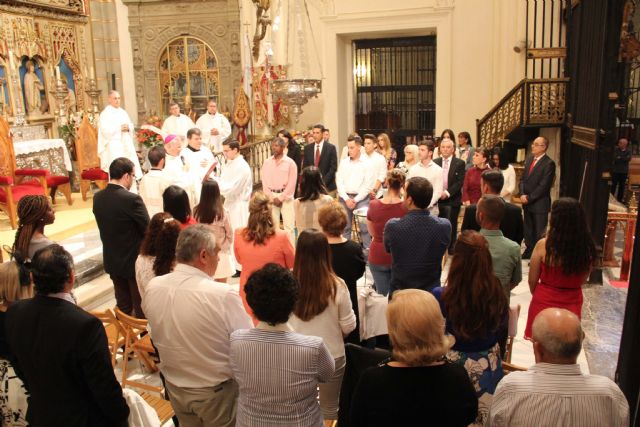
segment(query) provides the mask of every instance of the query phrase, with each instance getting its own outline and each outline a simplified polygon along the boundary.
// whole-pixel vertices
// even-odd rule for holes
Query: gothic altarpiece
[[[80,0],[16,0],[8,4],[0,4],[0,113],[13,125],[37,125],[44,128],[48,137],[57,136],[58,128],[56,121],[58,114],[74,114],[87,108],[90,102],[85,93],[88,83],[86,78],[89,74],[85,64],[93,64],[88,11],[84,2]],[[59,95],[62,90],[65,96]]]

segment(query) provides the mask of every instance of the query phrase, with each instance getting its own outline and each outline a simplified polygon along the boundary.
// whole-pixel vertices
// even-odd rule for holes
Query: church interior
[[[640,187],[640,37],[635,31],[640,22],[635,0],[347,0],[0,0],[0,255],[8,262],[18,223],[16,208],[20,195],[11,189],[29,176],[42,186],[55,211],[55,222],[47,226],[47,236],[73,254],[77,278],[73,294],[86,311],[102,312],[115,306],[113,286],[104,269],[100,236],[93,212],[93,196],[110,180],[98,156],[98,123],[113,91],[120,93],[120,104],[134,124],[133,141],[143,172],[151,169],[146,157],[152,147],[163,144],[167,135],[160,130],[175,104],[193,126],[213,102],[230,124],[230,139],[237,140],[253,174],[254,189],[260,189],[260,170],[271,154],[271,139],[286,128],[302,148],[316,123],[323,123],[340,155],[350,134],[388,134],[399,161],[404,161],[404,146],[426,140],[438,145],[445,129],[469,133],[472,147],[499,148],[520,181],[535,138],[543,136],[549,141],[547,155],[555,161],[555,179],[550,191],[551,200],[571,196],[582,204],[598,256],[583,290],[582,325],[586,335],[578,362],[584,372],[606,376],[618,384],[629,402],[631,425],[639,425],[640,373],[640,257],[637,223]],[[127,365],[127,354],[117,353],[116,374],[122,385],[137,390],[157,409],[160,419],[169,426],[171,409],[161,397],[156,364],[146,356]],[[530,263],[522,259],[522,282],[511,291],[511,305],[519,308],[508,362],[523,369],[535,363],[531,342],[522,337],[531,296],[527,279]],[[632,155],[620,198],[611,195],[614,150],[621,137],[629,142]],[[369,269],[357,283],[363,293],[372,287]],[[218,162],[225,163],[221,145],[211,152]],[[143,341],[140,325],[124,326]],[[518,185],[508,201],[521,206]],[[442,279],[446,278],[450,262],[445,255]],[[145,352],[137,346],[132,359]],[[384,317],[385,302],[376,315]]]

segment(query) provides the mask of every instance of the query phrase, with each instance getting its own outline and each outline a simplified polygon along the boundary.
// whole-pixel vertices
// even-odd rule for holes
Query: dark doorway
[[[358,40],[353,42],[354,84],[356,92],[356,127],[359,134],[368,133],[392,132],[395,136],[432,135],[435,123],[436,36],[431,36],[420,37]]]

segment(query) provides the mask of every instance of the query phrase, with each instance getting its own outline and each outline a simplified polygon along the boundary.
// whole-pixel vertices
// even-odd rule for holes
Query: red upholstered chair
[[[70,179],[69,176],[57,175],[51,175],[50,171],[43,169],[28,169],[16,169],[15,172],[16,177],[25,177],[29,176],[34,177],[42,177],[45,187],[45,193],[50,195],[53,204],[56,204],[55,196],[58,189],[64,194],[68,204],[71,205],[73,201],[71,195]]]
[[[10,135],[8,123],[0,115],[0,209],[8,215],[12,229],[17,229],[17,204],[21,198],[27,195],[44,195],[46,187],[45,177],[41,175],[32,175],[37,179],[25,180],[25,176],[16,175],[15,166],[15,157],[13,141]]]
[[[81,177],[80,186],[83,200],[87,201],[87,192],[90,190],[91,182],[94,182],[100,189],[104,189],[108,183],[109,177],[107,173],[100,168],[100,160],[98,155],[97,131],[88,120],[85,114],[77,133],[77,137],[75,142],[77,159]]]

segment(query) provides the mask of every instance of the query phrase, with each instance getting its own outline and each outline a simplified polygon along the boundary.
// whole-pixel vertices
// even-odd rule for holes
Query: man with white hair
[[[579,317],[564,308],[547,308],[536,316],[532,326],[533,346],[536,364],[524,372],[512,372],[501,380],[495,392],[486,426],[562,426],[566,427],[599,426],[614,426],[625,427],[629,425],[629,408],[626,398],[614,382],[603,376],[583,374],[577,362],[584,336]]]
[[[152,279],[145,294],[143,306],[149,322],[152,339],[162,358],[161,369],[172,406],[181,425],[189,427],[198,426],[235,426],[238,386],[233,378],[229,362],[230,334],[239,329],[250,329],[253,325],[242,304],[238,291],[229,285],[216,282],[212,279],[217,267],[220,248],[211,229],[207,225],[197,224],[185,228],[179,235],[176,248],[177,265],[172,273]]]
[[[98,129],[98,154],[100,158],[101,169],[108,173],[111,163],[117,158],[123,157],[127,158],[133,162],[135,176],[139,178],[143,175],[134,145],[133,141],[134,131],[134,126],[126,111],[120,107],[121,97],[117,91],[113,90],[109,92],[108,101],[110,105],[107,105],[100,115]],[[136,192],[135,182],[130,191]]]
[[[182,136],[186,141],[188,131],[196,126],[189,117],[181,113],[179,104],[175,102],[171,102],[169,106],[169,111],[170,115],[163,121],[162,131],[168,134],[172,134]]]
[[[227,118],[217,110],[217,104],[215,100],[211,99],[207,105],[207,113],[203,114],[196,122],[196,126],[202,131],[202,138],[203,142],[212,152],[217,153],[221,152],[223,143],[231,134],[231,126]]]
[[[164,168],[162,172],[163,176],[163,190],[171,185],[177,185],[186,191],[190,199],[191,205],[195,205],[195,192],[194,188],[193,177],[189,170],[189,165],[183,155],[181,155],[181,151],[184,141],[184,137],[177,135],[168,135],[164,140],[164,147],[166,154]]]

